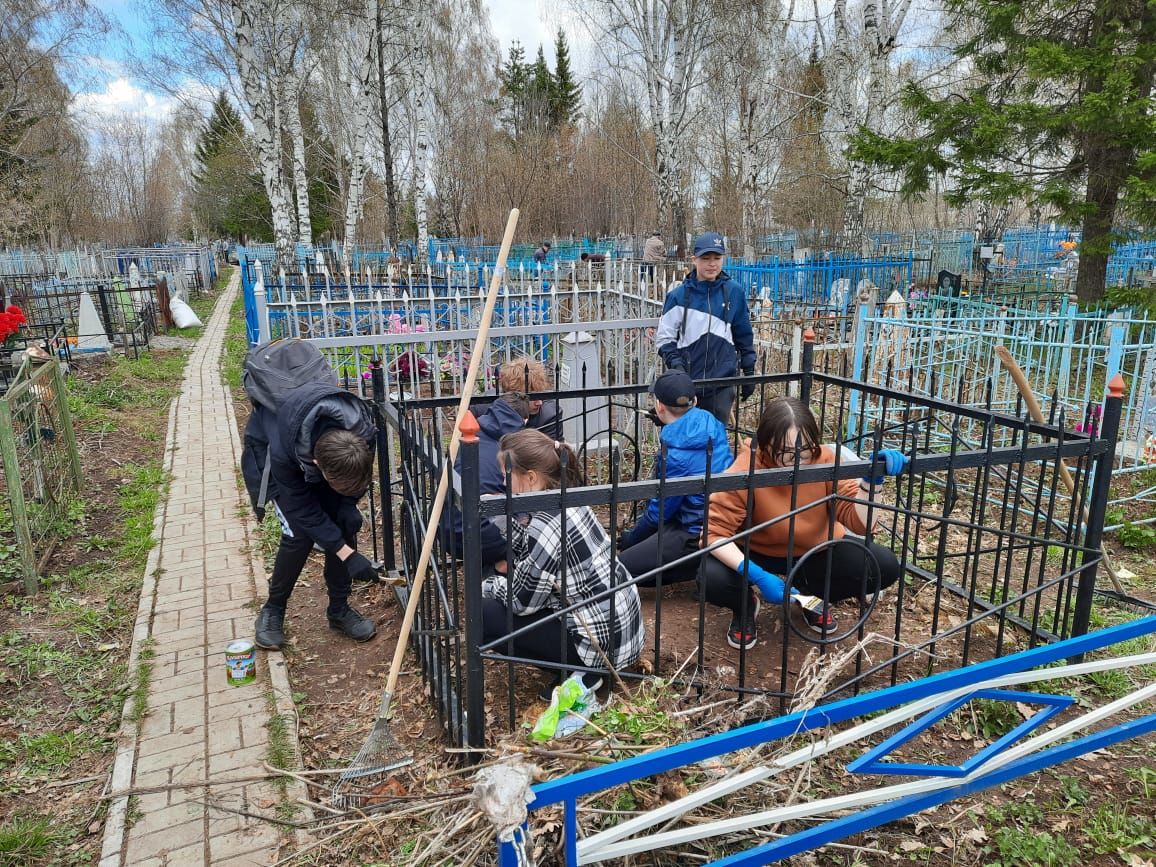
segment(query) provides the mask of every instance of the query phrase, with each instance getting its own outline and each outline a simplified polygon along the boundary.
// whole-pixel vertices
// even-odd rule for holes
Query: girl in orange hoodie
[[[897,475],[906,467],[907,457],[897,450],[886,449],[873,456],[870,469],[881,463],[886,475],[829,482],[813,482],[718,492],[711,494],[705,543],[711,544],[731,538],[746,527],[768,524],[750,535],[749,556],[745,555],[746,541],[729,542],[713,550],[704,565],[708,578],[750,581],[768,602],[782,604],[785,587],[782,577],[807,551],[829,540],[842,539],[848,530],[861,536],[867,533],[868,501],[880,490],[887,475]],[[835,634],[837,627],[823,600],[830,602],[866,596],[897,581],[901,569],[893,552],[879,544],[869,543],[880,570],[877,583],[874,568],[860,542],[831,545],[826,552],[807,559],[792,584],[791,595],[808,594],[799,600],[808,625],[818,633]],[[767,403],[756,431],[755,443],[740,447],[728,473],[749,473],[753,458],[756,470],[795,466],[797,450],[799,466],[834,464],[834,450],[822,444],[818,425],[809,408],[795,397],[778,397]],[[757,595],[744,624],[737,615],[728,632],[728,642],[735,647],[753,647],[757,641]],[[748,498],[752,493],[754,498],[748,523]],[[837,484],[840,500],[830,501]]]

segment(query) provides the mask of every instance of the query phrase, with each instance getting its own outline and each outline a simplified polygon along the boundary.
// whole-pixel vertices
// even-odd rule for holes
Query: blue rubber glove
[[[872,466],[878,461],[884,462],[884,475],[873,477],[869,474],[863,477],[874,485],[880,485],[884,483],[887,476],[896,476],[903,472],[909,462],[909,458],[898,449],[884,449],[876,452],[872,455]]]
[[[771,573],[753,561],[744,560],[737,566],[737,572],[741,575],[746,574],[750,583],[757,587],[764,599],[771,604],[779,604],[783,602],[785,584],[780,577]]]

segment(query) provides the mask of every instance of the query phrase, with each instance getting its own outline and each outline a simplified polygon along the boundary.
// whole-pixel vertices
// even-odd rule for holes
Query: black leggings
[[[833,602],[870,596],[875,590],[874,582],[867,579],[875,574],[874,564],[869,562],[861,540],[848,539],[808,558],[791,586],[800,593],[822,597]],[[890,549],[872,542],[870,548],[878,563],[880,572],[879,589],[886,588],[898,580],[900,572],[899,560]],[[751,561],[785,580],[789,570],[787,557],[770,557],[751,550],[750,557]],[[705,568],[708,582],[720,582],[728,579],[738,584],[743,580],[740,575],[727,567],[712,556],[708,556]],[[828,571],[830,585],[827,589]]]
[[[633,577],[637,577],[698,550],[699,535],[689,533],[682,527],[663,526],[660,540],[658,532],[620,552],[619,559]],[[742,582],[737,575],[729,570],[720,571],[707,568],[704,577],[704,595],[707,602],[739,614],[743,603],[743,591]],[[661,574],[664,585],[697,580],[701,560],[714,561],[713,555],[705,554],[676,567],[663,569]],[[656,586],[658,574],[639,581],[639,586]],[[748,598],[748,611],[753,607]]]
[[[554,611],[546,611],[524,616],[516,615],[512,616],[512,630],[507,626],[507,606],[499,599],[485,598],[482,605],[483,641],[487,643],[501,638],[529,624],[540,622],[538,627],[514,638],[512,655],[527,659],[573,666],[581,666],[585,664],[580,658],[563,619],[552,617]],[[504,643],[493,649],[499,653],[506,654],[509,646]]]

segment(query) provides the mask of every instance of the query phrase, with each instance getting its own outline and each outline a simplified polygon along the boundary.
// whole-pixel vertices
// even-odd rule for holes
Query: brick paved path
[[[260,654],[257,682],[239,687],[227,685],[223,648],[234,638],[252,638],[258,581],[263,589],[265,575],[249,554],[249,537],[253,529],[237,479],[240,447],[230,398],[220,374],[220,358],[230,310],[239,286],[236,271],[188,362],[183,388],[171,411],[165,457],[171,476],[168,500],[158,507],[153,534],[159,540],[149,559],[133,642],[133,669],[152,652],[147,714],[136,728],[128,702],[112,784],[112,793],[182,784],[226,781],[263,774],[271,743],[268,724],[277,707],[290,711],[285,670],[278,654]],[[274,815],[282,793],[269,781],[174,788],[115,800],[106,823],[101,866],[160,867],[164,865],[267,865],[277,861],[287,841],[280,826],[242,814]],[[284,726],[292,739],[295,725]]]

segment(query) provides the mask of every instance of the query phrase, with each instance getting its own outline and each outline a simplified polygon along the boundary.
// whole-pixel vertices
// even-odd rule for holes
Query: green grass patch
[[[230,310],[228,324],[224,338],[223,353],[221,363],[223,380],[232,391],[239,391],[242,386],[241,379],[242,363],[249,347],[244,311],[244,296],[239,293]]]
[[[119,550],[127,565],[143,568],[154,542],[152,535],[154,514],[157,504],[167,491],[167,478],[160,461],[156,460],[141,466],[129,466],[125,468],[129,480],[120,489],[119,504],[125,515],[124,530]]]
[[[0,770],[17,765],[21,767],[22,775],[35,776],[58,774],[92,751],[100,748],[102,740],[89,732],[73,731],[56,732],[51,731],[37,734],[25,734],[0,742]]]
[[[132,704],[129,717],[132,721],[139,723],[148,713],[148,697],[153,669],[152,661],[156,655],[155,649],[156,645],[155,639],[149,637],[142,642],[138,659],[132,696]]]
[[[70,841],[72,835],[60,826],[56,819],[37,815],[22,815],[11,817],[0,824],[0,867],[16,867],[29,864],[49,856]]]

